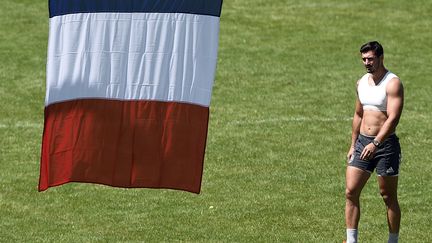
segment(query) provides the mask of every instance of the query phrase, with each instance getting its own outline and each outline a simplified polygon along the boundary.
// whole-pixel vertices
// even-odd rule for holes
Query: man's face
[[[369,52],[361,53],[362,60],[365,67],[368,73],[374,73],[379,67],[381,65],[382,57],[377,57],[374,52],[375,51],[367,51]]]

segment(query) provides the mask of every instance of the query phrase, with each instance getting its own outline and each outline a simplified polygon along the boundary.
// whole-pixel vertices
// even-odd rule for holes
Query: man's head
[[[361,46],[360,51],[363,62],[364,65],[368,73],[373,73],[383,66],[384,51],[383,48],[379,42],[375,41],[371,41],[371,42],[366,43]]]

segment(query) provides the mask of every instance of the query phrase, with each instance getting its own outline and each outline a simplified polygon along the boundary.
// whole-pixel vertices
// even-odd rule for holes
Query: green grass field
[[[432,2],[427,0],[410,1],[320,0],[225,0],[221,17],[219,59],[212,101],[204,175],[201,195],[171,190],[137,189],[121,189],[98,185],[72,183],[41,193],[37,192],[45,90],[45,69],[48,26],[47,0],[2,0],[0,12],[0,242],[341,242],[345,237],[344,214],[344,187],[345,155],[349,146],[356,81],[364,72],[358,53],[359,46],[369,40],[379,40],[385,48],[385,65],[403,79],[406,94],[405,107],[398,131],[403,151],[404,160],[401,170],[399,196],[403,214],[400,242],[432,242],[430,231],[432,200],[431,104],[432,100],[431,70],[432,50]],[[387,242],[387,229],[384,205],[379,195],[374,175],[363,192],[360,242]]]

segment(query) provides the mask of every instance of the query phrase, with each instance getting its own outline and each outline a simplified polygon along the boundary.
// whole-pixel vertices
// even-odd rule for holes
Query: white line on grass
[[[271,118],[267,119],[251,120],[237,120],[229,122],[229,124],[234,125],[256,124],[274,123],[293,122],[334,122],[347,121],[351,121],[353,117],[318,117],[292,116],[294,117],[289,117]]]
[[[254,120],[246,120],[248,119],[240,120],[236,120],[228,122],[228,124],[233,125],[259,124],[273,123],[296,122],[330,122],[351,121],[353,117],[316,117],[296,116],[298,117],[292,116],[294,117],[286,117],[274,118]],[[18,122],[14,124],[10,123],[0,123],[0,129],[17,128],[30,128],[39,129],[43,127],[43,123],[41,123]]]
[[[43,124],[39,123],[22,122],[19,122],[15,123],[0,123],[0,129],[20,128],[30,128],[39,129],[43,127]]]

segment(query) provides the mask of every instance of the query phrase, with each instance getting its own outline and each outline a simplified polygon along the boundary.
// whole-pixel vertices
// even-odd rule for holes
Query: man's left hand
[[[365,161],[369,160],[373,158],[377,149],[377,147],[372,143],[371,143],[364,147],[364,148],[360,156],[360,159]]]

